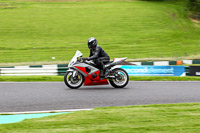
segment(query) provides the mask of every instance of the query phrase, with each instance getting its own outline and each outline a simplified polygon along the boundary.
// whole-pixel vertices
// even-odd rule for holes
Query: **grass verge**
[[[123,0],[98,0],[95,2],[92,0],[84,0],[86,2],[79,2],[83,0],[80,0],[57,0],[0,0],[0,25],[1,29],[0,36],[0,63],[33,62],[47,62],[66,61],[71,59],[77,49],[81,51],[86,58],[89,54],[89,51],[87,47],[87,39],[92,36],[97,38],[98,42],[112,58],[121,57],[127,57],[130,59],[153,59],[158,58],[163,59],[170,58],[171,60],[190,59],[197,59],[200,57],[199,53],[200,47],[199,48],[200,41],[199,37],[200,31],[198,24],[191,21],[187,16],[186,6],[183,4],[175,2],[167,2]],[[53,2],[46,2],[48,1],[55,1]]]
[[[49,82],[60,81],[64,81],[64,77],[62,76],[0,76],[0,82],[12,82],[10,81],[19,82]],[[190,76],[183,77],[169,76],[130,76],[130,80],[133,81],[200,81],[200,77]]]
[[[46,118],[32,119],[23,121],[19,123],[9,124],[0,125],[0,131],[3,133],[36,133],[40,132],[45,133],[53,132],[60,133],[94,133],[119,133],[123,132],[130,133],[144,133],[148,132],[157,133],[199,133],[200,129],[200,112],[199,114],[200,107],[200,103],[186,103],[182,104],[175,104],[153,105],[127,106],[123,107],[118,107],[96,108],[90,111],[82,111],[73,113],[47,117]]]

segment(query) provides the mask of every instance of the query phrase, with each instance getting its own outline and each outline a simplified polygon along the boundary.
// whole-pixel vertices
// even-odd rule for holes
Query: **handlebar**
[[[79,62],[82,62],[83,61],[81,57],[80,59],[76,60]]]
[[[94,61],[90,61],[83,59],[85,58],[81,58],[77,60],[80,62],[90,63]]]
[[[85,58],[81,58],[76,61],[82,62],[84,62],[87,61],[83,59]]]

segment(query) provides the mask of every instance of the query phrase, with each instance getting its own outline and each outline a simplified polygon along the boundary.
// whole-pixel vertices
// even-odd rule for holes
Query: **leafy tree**
[[[159,2],[160,1],[161,2],[162,1],[177,2],[182,2],[186,3],[188,7],[188,10],[190,13],[189,12],[190,16],[191,17],[195,19],[200,19],[200,0],[143,0],[146,1],[155,1]]]

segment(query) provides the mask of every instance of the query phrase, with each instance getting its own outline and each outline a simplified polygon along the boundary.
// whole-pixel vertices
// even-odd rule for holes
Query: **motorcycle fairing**
[[[85,79],[84,86],[95,85],[108,85],[109,84],[107,80],[108,79],[105,79],[101,80],[99,76],[100,72],[100,70],[98,70],[98,71],[91,74],[85,77]],[[98,76],[94,78],[93,79],[92,75],[95,74]]]
[[[85,79],[84,84],[85,86],[92,85],[105,85],[109,84],[107,80],[108,79],[105,79],[101,80],[99,76],[100,72],[100,70],[94,67],[83,63],[80,63],[75,66],[74,67],[75,69],[84,75]],[[92,70],[88,73],[86,69],[87,68]],[[93,75],[96,75],[96,77],[93,77]]]
[[[75,68],[81,68],[81,69],[83,73],[82,73],[84,76],[89,75],[95,72],[97,72],[99,69],[96,68],[96,67],[91,66],[92,65],[86,64],[86,63],[78,63],[74,65]],[[88,72],[86,71],[86,69],[89,69],[90,71]],[[85,68],[85,69],[82,69]],[[85,74],[87,74],[85,75]],[[81,67],[82,67],[82,68]]]
[[[74,56],[69,63],[68,66],[69,67],[73,66],[73,64],[77,62],[78,57],[81,57],[83,54],[78,50],[77,50]]]

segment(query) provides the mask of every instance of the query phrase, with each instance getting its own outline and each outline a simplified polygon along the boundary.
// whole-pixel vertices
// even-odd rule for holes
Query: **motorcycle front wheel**
[[[83,82],[84,82],[84,78],[82,74],[78,72],[77,73],[77,74],[74,78],[73,76],[73,72],[72,71],[68,71],[68,73],[67,71],[64,77],[64,81],[67,86],[72,89],[77,89],[82,86]]]
[[[121,88],[125,87],[128,83],[129,81],[129,77],[127,72],[123,69],[119,68],[116,68],[112,70],[111,75],[115,77],[115,78],[110,79],[109,81],[112,86],[116,88]]]

